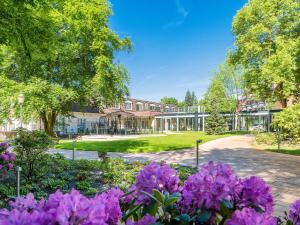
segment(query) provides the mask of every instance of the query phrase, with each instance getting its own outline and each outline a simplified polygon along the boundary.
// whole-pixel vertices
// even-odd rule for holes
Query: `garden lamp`
[[[22,93],[18,95],[18,102],[20,106],[20,126],[22,129],[22,118],[23,120],[22,116],[23,112],[22,113],[22,108],[24,101],[25,98],[23,94]]]

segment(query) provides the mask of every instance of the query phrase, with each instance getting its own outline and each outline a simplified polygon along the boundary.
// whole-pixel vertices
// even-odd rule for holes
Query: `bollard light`
[[[196,141],[197,148],[196,151],[196,163],[198,169],[199,163],[199,144],[203,143],[202,142],[202,140],[200,139]]]
[[[20,197],[20,174],[22,170],[23,169],[19,166],[18,165],[16,169],[17,173],[17,197]]]
[[[73,147],[72,156],[72,160],[75,160],[75,149],[76,139],[74,139],[73,142]]]

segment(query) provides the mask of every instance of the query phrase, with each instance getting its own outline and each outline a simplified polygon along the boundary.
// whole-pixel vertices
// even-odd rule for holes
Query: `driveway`
[[[261,177],[272,186],[274,195],[276,200],[276,214],[281,215],[283,211],[287,210],[289,204],[298,198],[300,198],[300,157],[258,150],[254,149],[251,145],[252,137],[248,135],[243,136],[233,136],[215,140],[204,144],[200,146],[199,155],[199,163],[205,163],[209,161],[221,162],[229,164],[233,167],[237,174],[242,177],[254,175]],[[109,153],[110,156],[114,158],[122,158],[128,161],[165,161],[168,163],[177,163],[183,165],[192,166],[196,166],[196,153],[195,149],[188,149],[186,150],[182,150],[154,153],[139,153],[135,154],[117,153]],[[75,158],[98,159],[96,152],[76,151]],[[49,150],[52,152],[59,152],[70,158],[72,157],[72,151],[68,150]]]

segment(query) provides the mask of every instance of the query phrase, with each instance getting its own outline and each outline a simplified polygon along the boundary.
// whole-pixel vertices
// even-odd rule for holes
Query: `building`
[[[221,114],[226,118],[227,126],[227,131],[234,130],[256,130],[271,131],[272,129],[271,124],[273,115],[278,112],[282,110],[282,106],[276,103],[274,108],[270,109],[266,103],[262,101],[249,100],[245,99],[240,101],[238,108],[237,113],[227,112]],[[179,110],[176,112],[171,112],[162,114],[155,116],[156,124],[155,130],[163,132],[166,131],[187,131],[191,130],[198,131],[205,131],[206,121],[205,119],[210,115],[204,111],[202,111],[201,107],[191,107],[190,110]]]
[[[78,107],[73,108],[72,116],[68,117],[60,117],[57,122],[56,131],[59,135],[70,134],[125,134],[148,133],[152,133],[155,131],[156,123],[155,116],[160,115],[178,110],[175,105],[158,103],[159,102],[148,101],[129,98],[121,103],[116,103],[102,110],[89,107],[82,109]]]
[[[173,131],[205,131],[206,119],[209,115],[202,107],[198,106],[179,108],[176,105],[164,104],[158,102],[148,101],[131,98],[127,98],[123,103],[116,103],[102,110],[90,107],[81,108],[75,104],[72,111],[68,117],[64,116],[60,116],[57,120],[55,131],[58,135],[62,136],[72,134],[134,134]],[[277,104],[275,109],[269,110],[265,102],[249,100],[241,100],[238,109],[238,113],[222,113],[226,119],[228,130],[254,130],[256,129],[270,131],[272,118],[273,114],[281,110]],[[0,132],[10,132],[21,126],[19,120],[10,120],[0,127]],[[41,121],[32,121],[27,124],[22,125],[29,130],[43,130],[43,125]]]

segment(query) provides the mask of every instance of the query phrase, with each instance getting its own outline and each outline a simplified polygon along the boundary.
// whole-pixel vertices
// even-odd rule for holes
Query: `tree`
[[[221,112],[232,112],[235,108],[235,102],[233,98],[228,96],[227,95],[225,87],[223,82],[216,76],[211,80],[211,82],[206,93],[205,94],[203,101],[202,101],[205,107],[205,111],[211,114],[207,117],[206,122],[206,132],[209,134],[219,134],[225,131],[226,129],[226,122],[225,118],[221,115]]]
[[[214,110],[214,106],[218,108],[219,112],[233,112],[235,109],[236,105],[235,101],[232,97],[227,95],[226,90],[224,84],[218,77],[214,77],[211,81],[211,82],[204,96],[203,102],[205,107],[205,111],[210,113]]]
[[[110,4],[105,0],[78,1],[64,0],[48,0],[40,1],[36,4],[30,1],[12,1],[4,0],[5,16],[0,21],[2,34],[0,34],[0,73],[4,75],[1,79],[6,79],[17,87],[10,86],[1,98],[10,97],[5,103],[0,102],[0,106],[5,112],[12,111],[11,105],[16,105],[15,110],[18,111],[17,104],[8,104],[7,102],[15,102],[17,93],[12,90],[17,89],[25,94],[24,113],[36,115],[43,120],[47,132],[52,136],[54,124],[58,115],[68,115],[74,103],[78,103],[82,106],[91,105],[102,107],[117,100],[122,100],[128,93],[128,85],[129,75],[125,68],[113,61],[115,51],[130,50],[131,45],[128,38],[121,40],[108,26],[108,18],[111,14]],[[36,35],[37,30],[41,33]],[[12,25],[2,26],[10,23]],[[44,105],[38,108],[37,105]],[[36,104],[33,100],[38,101]]]
[[[299,142],[300,138],[300,103],[298,103],[294,105],[286,108],[282,111],[281,112],[276,114],[272,122],[272,126],[273,125],[275,129],[280,129],[284,136],[291,138],[294,142]]]
[[[210,115],[206,118],[206,133],[210,135],[213,134],[220,134],[226,131],[226,121],[224,117],[220,114],[220,110],[219,106],[217,102],[217,99],[213,99],[213,100],[211,103],[210,111]]]
[[[220,65],[215,73],[215,79],[221,81],[225,89],[226,95],[229,99],[230,103],[235,102],[235,111],[237,111],[239,105],[239,101],[244,94],[245,94],[244,87],[244,82],[243,78],[244,70],[242,66],[241,65],[237,65],[231,64],[227,57],[224,63]],[[230,51],[229,56],[231,53]]]
[[[233,30],[235,37],[235,45],[236,49],[231,58],[232,62],[243,65],[245,69],[245,84],[247,88],[252,93],[263,100],[273,102],[279,100],[285,108],[287,105],[287,101],[292,95],[295,99],[299,95],[300,89],[300,62],[299,60],[300,46],[299,12],[300,2],[296,0],[287,0],[283,1],[277,0],[250,0],[236,15],[233,22]]]
[[[172,97],[167,97],[167,96],[163,98],[162,98],[160,102],[164,104],[172,104],[177,106],[178,104],[178,100],[176,98]]]
[[[196,104],[197,104],[197,98],[193,90],[191,93],[190,90],[187,90],[185,97],[184,103],[185,101],[185,106],[192,106]]]

